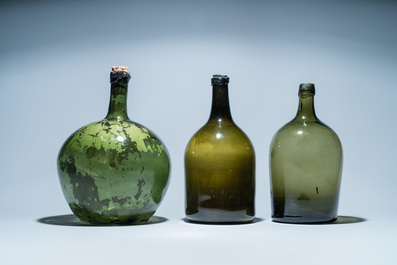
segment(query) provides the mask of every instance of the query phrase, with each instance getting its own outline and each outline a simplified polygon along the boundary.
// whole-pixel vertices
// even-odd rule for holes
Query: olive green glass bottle
[[[313,223],[328,222],[336,219],[337,215],[342,167],[342,148],[341,143],[336,133],[317,118],[314,108],[315,85],[310,83],[304,83],[299,86],[299,105],[296,117],[280,129],[273,137],[270,148],[270,173],[272,204],[272,217],[274,221],[292,223]]]
[[[255,199],[255,154],[252,144],[247,136],[234,122],[232,118],[229,105],[228,90],[229,77],[222,75],[214,75],[212,79],[213,93],[212,108],[209,120],[190,140],[186,148],[185,155],[186,199],[186,216],[189,221],[209,223],[240,223],[249,222],[254,219],[255,211],[254,207]]]

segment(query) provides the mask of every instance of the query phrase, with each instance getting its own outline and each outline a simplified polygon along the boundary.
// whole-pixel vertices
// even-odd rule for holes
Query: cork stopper
[[[213,75],[213,78],[211,80],[211,84],[214,85],[225,85],[229,83],[229,77],[226,75]]]
[[[121,70],[128,71],[128,67],[122,66],[113,66],[112,68],[112,72],[113,71]]]
[[[313,95],[315,95],[315,85],[312,83],[301,83],[299,87],[299,91],[298,95],[299,95],[303,92],[307,92],[306,91],[312,94]]]
[[[128,71],[128,67],[122,66],[113,66],[110,75],[110,83],[128,82],[130,80],[131,76],[129,72]]]

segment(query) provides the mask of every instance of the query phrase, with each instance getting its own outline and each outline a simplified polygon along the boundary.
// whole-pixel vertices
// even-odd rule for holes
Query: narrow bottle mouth
[[[214,85],[225,85],[229,83],[229,77],[226,75],[222,75],[216,74],[218,75],[213,75],[213,78],[211,80],[211,84]]]
[[[298,95],[299,95],[304,92],[308,92],[312,94],[313,95],[315,95],[315,85],[312,83],[301,83],[299,87],[299,91]]]
[[[124,66],[113,66],[110,75],[110,83],[127,82],[130,80],[131,76],[129,72],[128,73],[128,68]]]

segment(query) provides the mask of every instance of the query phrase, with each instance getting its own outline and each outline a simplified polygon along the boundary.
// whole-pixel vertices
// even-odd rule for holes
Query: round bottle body
[[[58,158],[58,173],[64,195],[71,209],[77,217],[83,221],[95,224],[130,223],[146,222],[156,211],[167,189],[170,170],[170,160],[166,148],[157,136],[139,124],[126,120],[122,121],[105,119],[99,122],[95,122],[83,127],[70,136],[61,148]]]
[[[340,186],[341,182],[342,162],[342,147],[339,139],[335,132],[327,126],[318,120],[305,122],[293,120],[280,129],[275,135],[272,140],[270,148],[270,164],[272,207],[272,217],[274,221],[292,223],[309,223],[328,222],[337,218]]]
[[[186,200],[186,217],[189,221],[209,223],[241,223],[253,221],[255,214],[255,156],[253,147],[248,137],[231,121],[223,120],[221,123],[216,120],[211,120],[192,137],[187,146],[185,153]]]

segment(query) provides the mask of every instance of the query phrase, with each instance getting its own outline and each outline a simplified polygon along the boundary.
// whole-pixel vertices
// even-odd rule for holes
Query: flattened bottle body
[[[312,117],[307,113],[299,114],[299,110],[297,117],[278,131],[273,138],[270,147],[270,164],[272,207],[272,217],[274,221],[293,223],[311,223],[328,222],[337,218],[343,159],[342,145],[336,133],[313,115]],[[304,98],[303,104],[307,103]]]

